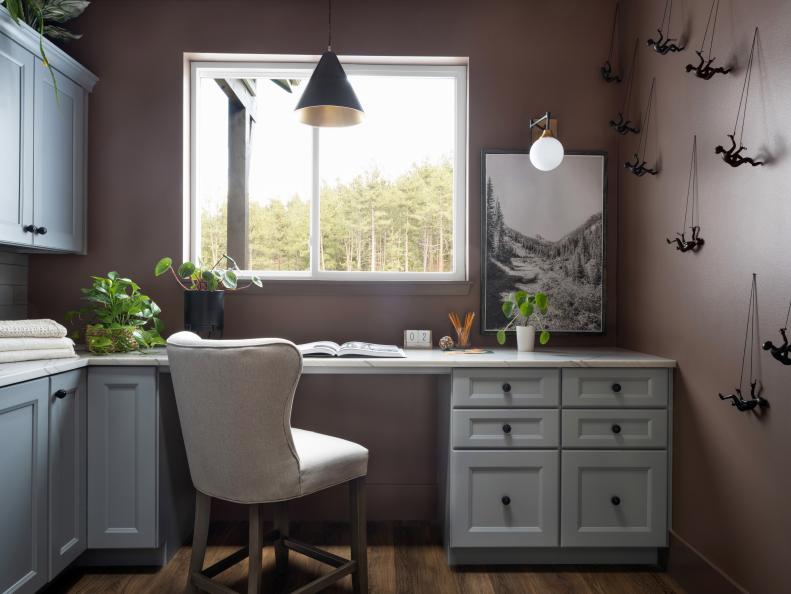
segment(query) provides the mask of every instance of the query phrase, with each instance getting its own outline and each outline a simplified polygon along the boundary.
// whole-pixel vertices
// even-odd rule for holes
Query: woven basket
[[[116,328],[109,328],[99,325],[88,325],[86,328],[86,344],[89,351],[96,354],[104,354],[128,352],[137,350],[139,346],[134,334],[136,327],[132,326],[127,326]]]

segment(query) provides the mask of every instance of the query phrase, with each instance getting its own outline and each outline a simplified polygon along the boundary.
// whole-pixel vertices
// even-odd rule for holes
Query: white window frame
[[[320,212],[319,129],[313,128],[313,160],[310,229],[310,269],[306,271],[243,271],[240,276],[247,277],[253,273],[267,280],[357,281],[466,281],[468,277],[468,202],[467,197],[468,141],[467,134],[468,112],[467,60],[458,58],[381,58],[340,56],[347,73],[357,75],[381,75],[454,78],[455,82],[455,119],[453,201],[453,250],[452,271],[446,272],[322,271],[319,265],[319,216]],[[282,62],[275,56],[268,56],[263,61],[250,60],[248,56],[204,56],[200,59],[190,59],[190,55],[185,55],[185,96],[184,141],[185,145],[184,258],[194,261],[199,257],[200,219],[197,201],[198,191],[197,160],[198,133],[197,120],[200,81],[204,78],[296,78],[308,76],[318,60],[318,56],[284,56]]]

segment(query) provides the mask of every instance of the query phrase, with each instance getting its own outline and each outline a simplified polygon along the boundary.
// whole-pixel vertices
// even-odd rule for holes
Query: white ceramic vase
[[[517,346],[518,352],[533,352],[535,349],[535,344],[536,330],[534,326],[530,325],[526,326],[516,326]]]

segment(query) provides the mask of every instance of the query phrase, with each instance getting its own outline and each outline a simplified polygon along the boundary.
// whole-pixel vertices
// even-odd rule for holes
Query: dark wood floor
[[[560,571],[556,568],[538,567],[525,568],[499,567],[449,568],[437,530],[426,523],[369,523],[369,576],[371,593],[426,594],[650,594],[683,594],[683,590],[666,574],[648,569],[571,567]],[[146,568],[117,570],[71,569],[47,589],[46,593],[117,594],[179,593],[183,591],[190,553],[189,546],[181,548],[167,566],[156,570]],[[278,579],[274,572],[274,553],[268,546],[264,555],[263,593],[288,592],[329,570],[326,566],[297,554],[291,553],[288,577]],[[294,538],[324,546],[339,555],[348,556],[348,534],[346,524],[307,523],[291,525]],[[206,559],[207,566],[240,547],[246,537],[246,524],[220,524],[213,527]],[[247,561],[243,561],[219,576],[219,580],[240,592],[246,592]],[[327,593],[351,593],[351,581],[348,577]]]

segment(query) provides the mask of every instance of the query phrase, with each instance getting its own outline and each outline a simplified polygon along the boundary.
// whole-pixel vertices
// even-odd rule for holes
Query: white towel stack
[[[39,320],[0,320],[0,363],[4,363],[44,359],[54,359],[75,357],[74,344],[72,340],[66,337],[67,329],[53,320],[41,319]]]

